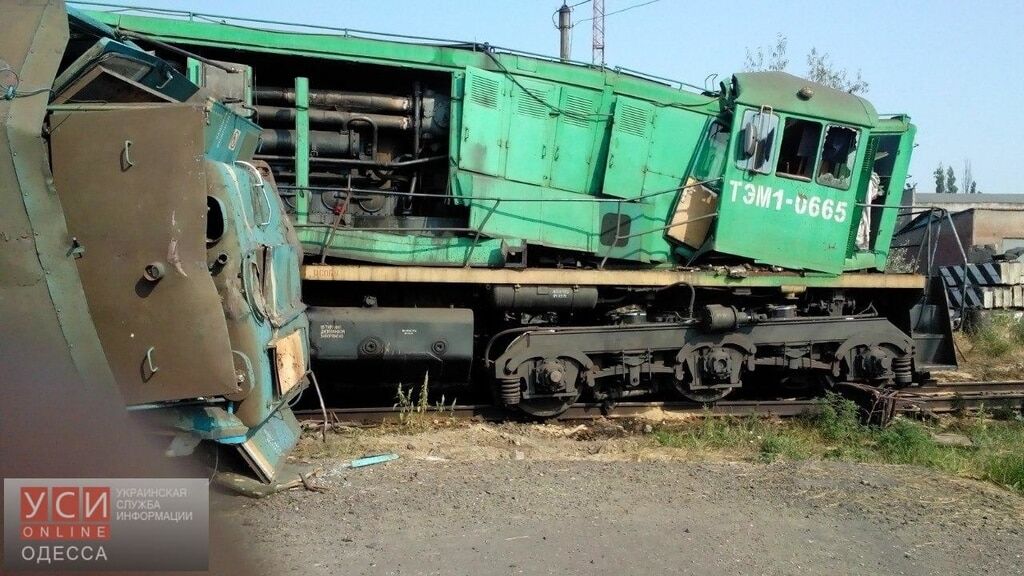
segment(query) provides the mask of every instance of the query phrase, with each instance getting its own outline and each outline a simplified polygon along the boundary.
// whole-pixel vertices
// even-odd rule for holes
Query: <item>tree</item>
[[[933,174],[934,176],[936,185],[935,190],[936,193],[941,194],[946,193],[946,187],[945,172],[941,163],[940,163],[936,169]]]
[[[830,60],[830,55],[826,52],[819,53],[813,46],[807,57],[807,63],[808,67],[807,78],[815,82],[853,94],[864,93],[868,92],[869,84],[862,78],[860,70],[857,70],[854,77],[849,77],[846,69],[837,69]]]
[[[745,71],[781,71],[785,70],[789,62],[786,56],[788,38],[780,33],[776,37],[776,43],[766,55],[764,47],[758,46],[754,52],[748,47],[746,50],[746,57],[744,67]]]
[[[965,159],[964,164],[964,168],[961,180],[965,193],[974,194],[978,193],[977,190],[977,184],[973,177],[972,168],[970,159]]]
[[[941,162],[933,173],[936,184],[936,193],[957,193],[961,190],[957,185],[957,180],[952,166],[944,167]],[[961,183],[964,193],[973,194],[979,194],[977,183],[974,179],[970,159],[964,160],[964,167],[961,177]]]
[[[837,68],[827,52],[820,52],[813,46],[806,60],[808,68],[804,77],[810,80],[833,88],[855,94],[862,94],[868,91],[869,85],[861,76],[860,69],[854,74],[848,73],[846,69]],[[783,71],[790,65],[786,54],[788,43],[787,37],[781,34],[777,34],[775,45],[768,49],[760,46],[753,50],[747,47],[744,69],[748,71]]]

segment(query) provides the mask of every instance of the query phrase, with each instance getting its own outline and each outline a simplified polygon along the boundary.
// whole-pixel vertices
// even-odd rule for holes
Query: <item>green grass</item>
[[[695,422],[657,427],[651,435],[660,446],[706,452],[727,451],[754,460],[768,463],[780,460],[822,459],[921,466],[957,475],[991,481],[1024,494],[1024,420],[1017,414],[1006,420],[994,420],[986,414],[949,420],[940,425],[931,425],[905,419],[898,419],[885,428],[862,424],[855,403],[836,395],[830,395],[823,401],[816,414],[786,421],[750,417],[746,418],[715,417],[708,414]],[[953,432],[970,438],[973,446],[965,447],[940,445],[932,436],[939,432]]]
[[[976,327],[967,334],[967,340],[971,347],[971,352],[983,359],[1001,359],[1013,352],[1019,353],[1024,347],[1024,320],[1017,319],[1010,313],[989,312]]]

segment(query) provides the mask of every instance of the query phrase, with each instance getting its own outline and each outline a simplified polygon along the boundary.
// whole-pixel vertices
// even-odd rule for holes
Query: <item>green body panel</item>
[[[652,103],[625,97],[618,97],[616,102],[603,190],[606,195],[630,199],[641,195],[646,172],[650,145],[650,137],[655,121],[655,107]]]
[[[482,199],[470,201],[470,227],[479,230],[487,236],[503,238],[533,238],[542,240],[546,245],[573,250],[590,251],[595,247],[597,240],[592,232],[597,216],[597,204],[578,201],[585,199],[584,195],[550,189],[467,172],[460,172],[457,176],[457,187],[461,195],[474,197],[504,199],[500,202]],[[534,204],[527,201],[539,197],[546,198],[545,202]],[[530,205],[529,214],[523,209]],[[570,200],[566,202],[556,202],[561,199]]]
[[[505,177],[513,181],[539,185],[548,184],[555,132],[556,118],[551,115],[551,110],[558,105],[560,92],[558,84],[524,79],[511,85],[511,109],[508,115],[508,134],[504,144],[507,151]]]
[[[637,224],[638,231],[664,229],[669,223],[681,196],[692,191],[683,189],[692,165],[699,140],[709,120],[707,116],[676,108],[659,108],[656,112],[654,124],[651,133],[642,193],[648,206],[647,216],[643,222]],[[673,249],[679,245],[668,240],[664,232],[653,232],[644,236],[651,260],[659,262],[670,261]]]
[[[513,181],[584,193],[591,193],[600,174],[596,160],[605,146],[608,116],[602,92],[524,78],[515,78],[470,67],[466,72],[461,131],[461,139],[458,143],[459,168],[493,176],[501,176]]]
[[[422,235],[403,235],[366,231],[349,231],[340,228],[333,233],[327,253],[331,255],[373,262],[396,264],[411,264],[431,266],[462,264],[469,258],[467,264],[471,266],[496,266],[503,261],[501,249],[504,240],[483,238],[474,244],[474,238],[465,236],[437,237]],[[297,225],[298,235],[307,253],[319,254],[329,229],[324,227],[314,227]]]
[[[613,97],[610,92],[602,92],[570,86],[562,86],[558,108],[568,111],[573,115],[563,115],[558,118],[552,154],[549,185],[559,189],[588,194],[595,193],[601,176],[598,167],[602,165],[606,156],[607,142],[604,136],[608,132],[610,106]]]
[[[698,255],[711,251],[774,266],[832,274],[884,266],[905,170],[914,131],[909,122],[880,119],[870,102],[784,73],[738,73],[717,92],[693,92],[642,76],[467,45],[421,44],[342,35],[273,31],[210,22],[94,12],[96,20],[185,46],[225,48],[252,54],[261,53],[395,67],[406,74],[413,70],[451,74],[448,188],[454,202],[468,207],[464,228],[433,233],[337,229],[325,250],[328,255],[394,264],[502,266],[501,241],[580,252],[598,260],[607,258],[631,261],[633,265],[671,267],[684,264],[698,247],[685,247],[666,235],[681,196],[699,191],[690,182],[701,181],[717,194],[717,216]],[[796,179],[777,174],[774,163],[783,143],[781,123],[771,145],[769,165],[760,173],[734,161],[744,133],[740,121],[745,111],[772,113],[781,120],[816,121],[823,126],[816,155],[825,159],[826,130],[834,127],[857,130],[857,146],[851,154],[847,189],[828,187],[814,178]],[[857,248],[857,234],[874,164],[871,137],[875,131],[903,134],[900,157],[892,172],[881,218],[875,213],[872,246]],[[296,78],[296,222],[309,223],[308,95],[311,88],[306,78]],[[726,160],[708,153],[707,128],[716,117],[728,136]],[[320,253],[329,228],[311,223],[298,232],[308,252]]]
[[[845,260],[847,240],[852,221],[853,194],[835,190],[823,191],[798,181],[781,178],[747,178],[743,173],[733,173],[727,170],[726,188],[720,200],[715,243],[715,249],[721,252],[743,254],[760,262],[771,264],[785,263],[786,267],[816,270],[833,273],[841,272]],[[841,206],[841,214],[837,215],[834,208],[830,209],[831,218],[821,217],[820,205]],[[810,216],[812,202],[817,205],[816,216]]]
[[[464,169],[495,176],[504,176],[507,157],[505,142],[507,134],[510,102],[508,96],[510,91],[507,79],[501,74],[469,68],[466,72],[465,89],[463,104],[461,136],[458,147],[459,166]]]
[[[735,73],[735,99],[737,103],[755,107],[766,106],[776,110],[782,110],[805,117],[826,119],[859,126],[874,127],[878,121],[878,115],[871,103],[864,99],[850,93],[816,84],[784,72],[760,72],[756,73]],[[806,85],[813,93],[809,98],[793,97],[797,92]]]

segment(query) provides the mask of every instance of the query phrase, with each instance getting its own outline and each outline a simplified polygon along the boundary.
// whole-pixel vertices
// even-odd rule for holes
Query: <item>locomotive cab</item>
[[[723,109],[732,119],[728,146],[723,146],[725,125],[714,121],[706,137],[708,147],[717,147],[718,161],[697,165],[717,164],[718,174],[696,173],[701,178],[718,177],[718,215],[713,238],[705,248],[779,266],[836,274],[849,270],[884,267],[911,150],[914,128],[905,118],[880,119],[871,104],[862,98],[780,72],[735,74],[731,86],[723,87]]]

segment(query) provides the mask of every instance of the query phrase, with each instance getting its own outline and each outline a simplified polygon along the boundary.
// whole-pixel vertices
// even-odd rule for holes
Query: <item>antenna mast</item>
[[[592,63],[603,67],[605,63],[605,37],[604,33],[605,23],[605,15],[604,0],[593,0],[592,37]]]

